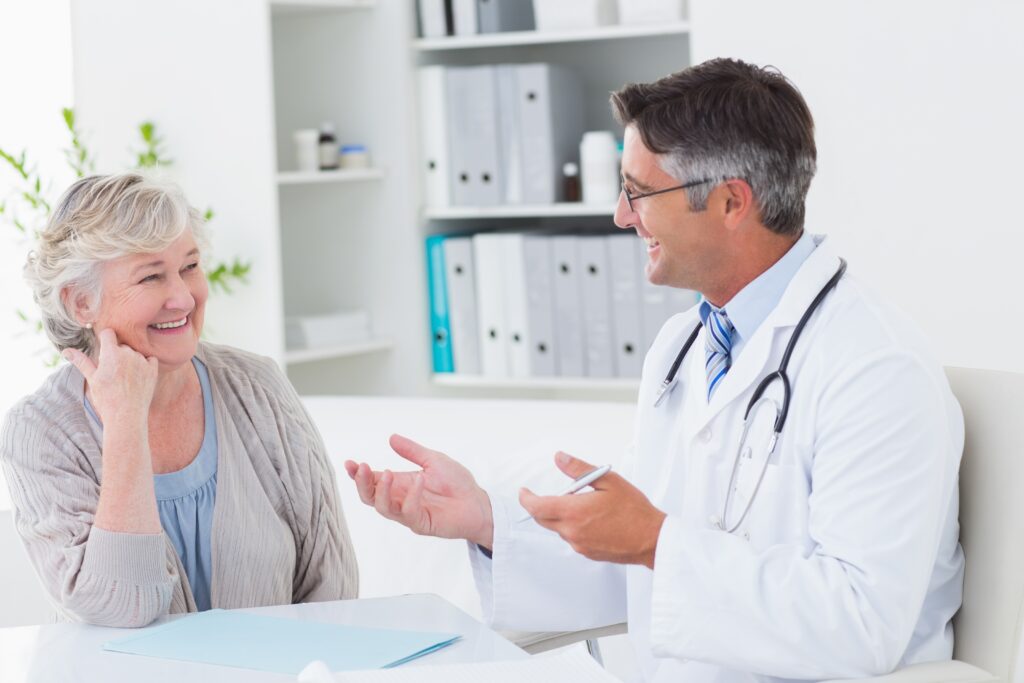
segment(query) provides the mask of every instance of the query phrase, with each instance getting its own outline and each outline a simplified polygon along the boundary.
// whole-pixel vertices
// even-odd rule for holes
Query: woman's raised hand
[[[400,523],[421,535],[466,539],[489,549],[493,542],[493,519],[488,495],[476,482],[469,470],[444,454],[427,448],[405,437],[393,435],[388,442],[397,454],[421,468],[417,471],[407,472],[373,471],[366,463],[345,462],[346,471],[355,482],[361,500],[366,504],[374,507],[382,516]]]
[[[158,360],[154,357],[147,358],[130,347],[119,343],[116,334],[112,329],[107,328],[98,331],[99,348],[96,361],[76,349],[66,349],[63,353],[64,358],[74,365],[84,376],[88,384],[91,403],[104,424],[122,417],[147,417],[158,379]]]

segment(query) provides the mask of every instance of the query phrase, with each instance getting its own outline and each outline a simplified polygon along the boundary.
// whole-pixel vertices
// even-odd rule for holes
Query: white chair
[[[1020,502],[1024,495],[1024,374],[948,367],[947,376],[965,415],[966,438],[960,473],[960,535],[966,559],[963,604],[954,620],[956,660],[910,666],[884,676],[860,679],[861,683],[1020,683],[1016,678],[1018,650],[1024,631],[1024,506]],[[510,634],[521,647],[532,653],[626,630],[624,625],[574,633]]]

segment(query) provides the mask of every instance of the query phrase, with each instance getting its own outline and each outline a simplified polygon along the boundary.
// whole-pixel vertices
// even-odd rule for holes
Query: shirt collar
[[[748,340],[780,301],[788,285],[810,254],[815,250],[817,243],[809,232],[805,231],[801,237],[777,262],[747,285],[719,310],[705,300],[701,303],[699,312],[702,322],[706,323],[708,315],[712,309],[719,311],[724,310],[735,329],[734,346],[739,342]]]

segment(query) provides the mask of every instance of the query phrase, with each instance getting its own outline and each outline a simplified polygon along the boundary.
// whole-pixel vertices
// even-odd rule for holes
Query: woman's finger
[[[96,370],[96,366],[90,358],[78,349],[69,348],[64,350],[62,354],[63,358],[76,367],[79,371],[87,380],[91,379]]]

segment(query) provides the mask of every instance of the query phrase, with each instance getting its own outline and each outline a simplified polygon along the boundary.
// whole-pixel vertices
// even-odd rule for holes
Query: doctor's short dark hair
[[[774,67],[760,67],[732,59],[713,59],[650,83],[628,85],[611,95],[615,116],[622,125],[634,125],[645,146],[660,157],[662,169],[683,183],[705,178],[720,181],[736,177],[750,184],[765,227],[779,234],[798,236],[804,225],[806,195],[817,167],[813,117],[799,90]],[[686,190],[692,210],[703,211],[715,183],[705,183]]]

